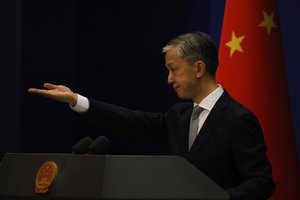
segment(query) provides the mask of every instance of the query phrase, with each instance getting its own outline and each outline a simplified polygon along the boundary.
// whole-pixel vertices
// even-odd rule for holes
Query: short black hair
[[[218,57],[218,50],[212,38],[207,34],[203,32],[195,32],[191,33],[188,33],[180,35],[169,42],[167,44],[163,49],[164,53],[170,50],[170,49],[177,48],[177,53],[178,57],[185,59],[189,61],[194,62],[198,60],[202,60],[206,65],[206,69],[209,74],[215,77],[217,69],[219,64]]]

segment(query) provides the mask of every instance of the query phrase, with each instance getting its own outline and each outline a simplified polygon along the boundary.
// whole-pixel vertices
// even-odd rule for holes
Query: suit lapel
[[[181,123],[183,123],[182,126],[182,130],[183,134],[180,134],[181,138],[179,139],[180,145],[180,152],[182,152],[184,157],[187,157],[188,155],[188,139],[190,119],[193,108],[193,104],[190,104],[190,105],[186,111],[186,112],[183,113]]]
[[[224,111],[227,107],[229,102],[230,102],[231,98],[225,90],[224,92],[220,98],[216,103],[205,121],[197,137],[196,137],[195,141],[190,150],[188,156],[190,159],[194,159],[193,158],[210,136],[212,135],[217,124],[221,119],[223,117]]]

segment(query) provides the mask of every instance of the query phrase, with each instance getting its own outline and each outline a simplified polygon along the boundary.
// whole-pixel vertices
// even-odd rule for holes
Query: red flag
[[[278,200],[287,199],[291,200],[300,198],[300,176],[299,169],[297,165],[295,145],[289,104],[287,83],[285,72],[277,6],[277,1],[271,0],[255,0],[249,1],[231,0],[227,0],[226,5],[219,53],[220,63],[217,79],[228,91],[232,96],[255,113],[259,120],[263,129],[266,143],[268,148],[267,153],[273,168],[273,177],[276,184],[276,189],[271,199],[276,199]]]

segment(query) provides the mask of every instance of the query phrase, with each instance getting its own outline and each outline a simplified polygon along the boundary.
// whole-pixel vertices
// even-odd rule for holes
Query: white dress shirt
[[[77,102],[75,106],[73,107],[74,106],[70,106],[73,110],[79,113],[83,113],[87,111],[88,111],[90,105],[89,100],[85,97],[81,95],[76,93],[77,97]]]
[[[197,132],[198,134],[208,116],[215,104],[221,96],[223,94],[224,90],[221,85],[218,85],[218,88],[216,89],[201,101],[198,105],[198,106],[203,108],[204,109],[199,116],[198,132]],[[198,104],[194,103],[194,107],[195,106]]]

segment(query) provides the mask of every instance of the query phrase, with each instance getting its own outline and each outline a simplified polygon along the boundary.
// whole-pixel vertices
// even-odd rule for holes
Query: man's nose
[[[171,72],[169,72],[168,77],[168,84],[173,85],[174,81],[174,80],[173,76]]]

